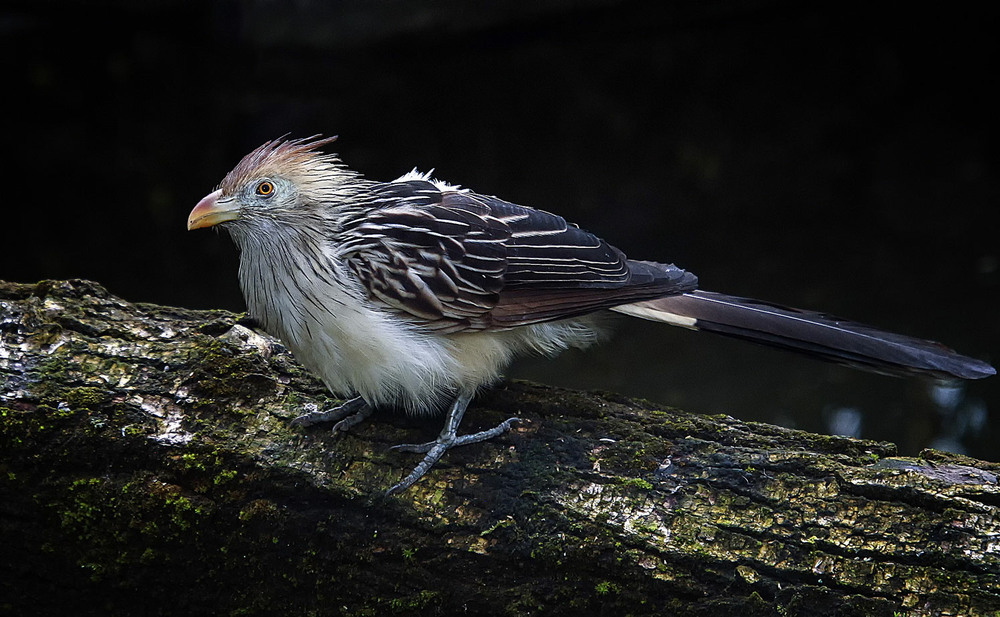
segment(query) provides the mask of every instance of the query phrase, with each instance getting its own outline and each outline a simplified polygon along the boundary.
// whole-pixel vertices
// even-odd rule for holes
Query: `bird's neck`
[[[247,234],[237,240],[240,250],[239,277],[249,314],[261,322],[267,331],[289,343],[302,336],[310,310],[336,310],[358,293],[346,276],[346,265],[334,258],[330,242],[324,230],[302,226],[276,225],[265,233]],[[343,298],[326,297],[324,306],[317,306],[314,298],[327,296],[332,293],[343,295]],[[334,315],[325,315],[322,319],[330,319]]]

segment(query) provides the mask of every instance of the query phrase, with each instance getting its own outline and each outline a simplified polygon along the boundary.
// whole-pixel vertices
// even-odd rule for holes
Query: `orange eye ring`
[[[271,197],[275,191],[275,187],[273,183],[269,181],[265,180],[260,182],[256,187],[256,194],[263,197]]]

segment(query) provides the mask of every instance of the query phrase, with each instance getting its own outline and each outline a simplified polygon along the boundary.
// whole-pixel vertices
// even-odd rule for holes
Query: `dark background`
[[[703,287],[830,312],[938,341],[1000,364],[998,241],[997,51],[996,22],[986,9],[948,7],[948,13],[883,12],[842,3],[821,7],[778,2],[497,2],[162,2],[7,2],[0,5],[0,66],[3,72],[3,244],[0,278],[17,281],[77,277],[93,278],[127,300],[242,311],[236,276],[236,252],[228,238],[184,230],[187,213],[249,149],[280,135],[340,134],[337,150],[348,164],[372,178],[389,180],[417,166],[453,183],[563,214],[638,258],[674,262],[699,274]],[[906,454],[934,444],[996,461],[1000,377],[948,390],[923,381],[874,376],[708,335],[623,318],[616,340],[593,351],[518,363],[512,374],[550,383],[614,390],[706,413],[723,413],[818,431],[842,430],[897,442]]]

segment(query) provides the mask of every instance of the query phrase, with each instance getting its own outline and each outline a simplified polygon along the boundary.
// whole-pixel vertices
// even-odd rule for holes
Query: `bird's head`
[[[282,139],[266,142],[241,160],[234,169],[227,174],[217,189],[200,200],[188,216],[187,226],[189,230],[220,225],[229,229],[237,240],[244,234],[279,227],[288,222],[300,222],[309,217],[322,218],[321,209],[333,199],[347,197],[358,176],[345,168],[335,155],[319,152],[318,148],[333,141],[337,137],[323,138],[314,137],[290,140]]]

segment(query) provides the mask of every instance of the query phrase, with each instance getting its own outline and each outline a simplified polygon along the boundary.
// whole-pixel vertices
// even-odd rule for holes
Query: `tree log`
[[[392,444],[434,439],[440,422],[386,412],[338,437],[322,426],[294,430],[288,422],[304,410],[336,403],[281,345],[235,314],[128,303],[91,282],[76,280],[0,285],[0,615],[146,614],[335,615],[451,614],[490,615],[996,615],[1000,610],[1000,465],[934,451],[903,459],[890,444],[819,435],[719,416],[706,417],[609,394],[574,392],[519,382],[502,385],[476,399],[463,427],[469,433],[515,415],[524,420],[499,440],[452,450],[415,488],[388,498],[383,492],[411,469],[421,456],[388,450]]]

